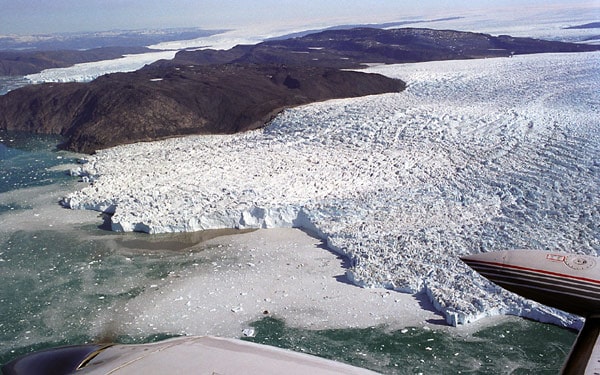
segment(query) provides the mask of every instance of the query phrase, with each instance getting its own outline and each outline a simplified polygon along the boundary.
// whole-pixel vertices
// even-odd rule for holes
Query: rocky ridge
[[[481,33],[420,28],[379,29],[362,27],[348,30],[329,30],[300,37],[281,40],[271,40],[251,46],[240,45],[226,51],[207,50],[197,51],[180,51],[173,60],[178,63],[203,64],[226,63],[253,63],[257,64],[272,63],[295,65],[312,65],[343,68],[360,68],[368,64],[390,64],[448,60],[499,57],[507,57],[524,54],[559,52],[580,52],[600,50],[600,46],[552,41],[503,35],[497,36]]]
[[[89,83],[44,84],[20,88],[0,97],[0,129],[64,135],[67,139],[62,148],[87,153],[117,145],[191,134],[233,133],[263,126],[284,108],[336,98],[344,98],[401,91],[405,88],[404,82],[379,75],[339,70],[363,67],[368,63],[395,63],[511,56],[515,54],[550,52],[577,52],[597,50],[600,46],[557,42],[455,31],[423,29],[392,29],[357,28],[348,30],[330,30],[292,39],[267,41],[253,46],[241,45],[226,51],[216,50],[180,51],[173,60],[156,62],[136,72],[105,75]]]
[[[35,133],[60,134],[67,138],[61,148],[86,153],[121,144],[148,141],[189,134],[232,133],[261,127],[284,108],[333,98],[352,97],[404,90],[404,82],[379,75],[317,67],[290,67],[270,65],[225,64],[201,66],[173,66],[150,67],[136,72],[105,75],[89,83],[42,84],[24,87],[0,97],[0,129],[17,130]]]

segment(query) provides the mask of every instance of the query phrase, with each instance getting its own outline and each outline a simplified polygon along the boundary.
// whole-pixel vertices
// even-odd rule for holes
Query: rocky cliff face
[[[550,52],[574,52],[598,50],[600,46],[554,42],[504,36],[495,37],[485,34],[424,29],[404,29],[388,30],[360,28],[348,30],[332,30],[291,39],[265,42],[252,46],[238,46],[227,51],[206,50],[179,52],[173,61],[160,61],[136,72],[106,75],[90,83],[48,84],[25,87],[0,97],[0,129],[64,135],[67,139],[64,148],[85,153],[120,144],[153,140],[179,135],[211,133],[231,133],[261,127],[283,108],[334,98],[352,97],[401,91],[405,86],[404,82],[377,75],[338,70],[359,67],[366,63],[390,63],[509,56],[514,54]]]
[[[0,128],[8,130],[22,130],[34,133],[63,134],[67,139],[64,148],[80,152],[91,153],[98,149],[125,143],[154,140],[178,135],[212,133],[231,133],[261,127],[284,108],[334,98],[350,97],[402,91],[405,83],[378,75],[316,67],[286,67],[270,65],[224,64],[226,65],[149,67],[136,72],[106,75],[88,83],[50,84],[34,85],[13,91],[0,98]]]

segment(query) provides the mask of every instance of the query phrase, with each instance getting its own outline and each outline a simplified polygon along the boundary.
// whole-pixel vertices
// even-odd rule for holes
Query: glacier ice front
[[[514,314],[567,326],[577,326],[581,319],[525,300],[493,286],[463,265],[457,257],[469,253],[519,248],[549,249],[598,255],[600,211],[599,116],[600,54],[596,53],[518,56],[513,58],[441,62],[372,67],[368,70],[407,80],[409,89],[402,93],[329,101],[286,110],[264,129],[236,135],[195,136],[117,147],[97,152],[81,170],[94,182],[64,199],[65,204],[74,209],[111,210],[113,229],[122,231],[173,232],[229,227],[243,228],[302,227],[323,238],[330,247],[353,260],[349,276],[358,286],[379,286],[410,293],[425,292],[450,324],[462,324],[488,315]]]

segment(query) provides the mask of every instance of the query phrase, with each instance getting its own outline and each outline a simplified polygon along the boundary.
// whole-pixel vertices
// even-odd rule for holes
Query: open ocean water
[[[202,260],[201,249],[187,252],[187,248],[219,233],[176,235],[117,234],[107,231],[96,220],[72,225],[36,226],[32,228],[0,226],[0,364],[27,353],[49,347],[104,340],[132,343],[155,341],[172,336],[169,332],[142,331],[136,336],[122,336],[99,318],[123,301],[134,298],[146,288],[161,281],[174,269],[191,269]],[[451,329],[435,330],[415,326],[395,332],[382,327],[312,331],[288,327],[284,322],[269,317],[254,323],[256,337],[244,339],[335,359],[389,374],[443,374],[458,373],[481,374],[557,374],[576,336],[575,332],[554,326],[517,318],[507,319],[498,324],[467,333],[455,332]],[[59,138],[0,133],[0,223],[12,222],[10,218],[35,213],[38,197],[49,191],[74,189],[77,182],[58,166],[75,162],[77,156],[54,150]],[[146,248],[135,253],[136,261],[131,261],[133,249]],[[62,209],[55,200],[47,205],[55,205],[58,212]]]

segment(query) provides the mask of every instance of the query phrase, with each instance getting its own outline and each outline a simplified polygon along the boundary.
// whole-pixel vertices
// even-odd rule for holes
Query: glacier
[[[88,82],[105,74],[120,72],[131,72],[140,69],[146,65],[162,59],[173,59],[178,50],[162,50],[158,51],[136,54],[129,54],[117,59],[99,61],[95,62],[80,63],[69,67],[46,69],[38,73],[27,75],[23,78],[34,84],[53,82]]]
[[[323,102],[286,110],[263,129],[235,135],[194,136],[121,146],[99,151],[71,173],[91,181],[61,200],[66,207],[112,213],[111,224],[114,231],[181,232],[218,228],[258,228],[299,227],[324,240],[331,249],[351,259],[347,276],[358,286],[383,287],[400,292],[425,293],[450,325],[466,324],[488,316],[510,314],[577,329],[583,319],[523,299],[489,283],[462,264],[458,258],[462,254],[521,248],[542,249],[599,255],[600,247],[600,164],[597,157],[600,150],[600,92],[600,53],[531,55],[492,59],[375,66],[366,70],[404,79],[409,85],[405,92]]]

